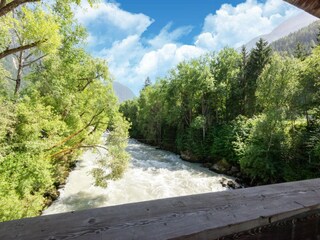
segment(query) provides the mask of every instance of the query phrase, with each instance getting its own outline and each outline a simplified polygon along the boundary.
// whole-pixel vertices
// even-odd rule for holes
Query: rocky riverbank
[[[158,149],[169,151],[179,155],[182,160],[193,163],[200,163],[206,168],[216,173],[223,174],[231,177],[229,178],[221,178],[220,182],[223,187],[227,187],[230,189],[236,189],[245,187],[254,186],[250,182],[250,180],[243,175],[240,170],[239,167],[230,165],[226,160],[222,160],[212,164],[213,159],[207,158],[200,158],[189,151],[179,151],[174,147],[170,145],[160,145],[147,141],[144,139],[135,139],[141,142],[155,147]]]
[[[58,199],[60,195],[60,191],[59,190],[63,188],[65,186],[66,182],[67,179],[72,170],[74,170],[78,161],[79,160],[77,160],[80,154],[79,154],[75,156],[70,155],[61,157],[58,161],[63,164],[59,164],[59,171],[57,171],[56,181],[54,183],[52,187],[52,188],[45,192],[43,196],[45,199],[43,209],[44,210],[50,206],[54,201]]]
[[[188,151],[180,152],[180,156],[182,160],[194,163],[200,163],[205,167],[212,171],[217,173],[226,175],[232,177],[229,179],[224,178],[220,181],[222,185],[222,186],[234,189],[259,185],[261,184],[257,183],[256,183],[251,180],[243,174],[238,166],[234,166],[224,159],[214,162],[213,159],[207,158],[200,158],[194,155]]]

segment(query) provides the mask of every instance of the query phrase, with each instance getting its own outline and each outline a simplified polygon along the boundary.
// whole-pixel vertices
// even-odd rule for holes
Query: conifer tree
[[[301,60],[305,60],[305,59],[308,54],[306,49],[304,45],[299,42],[296,46],[296,47],[294,51],[294,57]]]
[[[264,68],[270,61],[272,53],[272,50],[267,41],[260,38],[258,42],[256,43],[256,47],[253,49],[251,51],[246,68],[246,75],[247,79],[245,89],[245,115],[250,117],[254,115],[257,111],[256,98],[255,94],[257,86],[257,80]]]
[[[149,75],[145,80],[144,84],[144,88],[142,89],[144,89],[152,84],[151,79],[150,81]]]

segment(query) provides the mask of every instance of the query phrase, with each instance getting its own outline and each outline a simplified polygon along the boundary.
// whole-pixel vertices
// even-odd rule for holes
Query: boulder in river
[[[181,159],[189,162],[197,163],[201,162],[201,159],[189,151],[181,151],[180,154]]]
[[[243,187],[234,180],[232,179],[227,179],[223,177],[223,178],[220,179],[220,182],[223,187],[228,187],[230,189],[238,189]]]
[[[219,161],[213,165],[210,169],[211,170],[218,173],[226,174],[232,167],[225,159],[223,159]]]

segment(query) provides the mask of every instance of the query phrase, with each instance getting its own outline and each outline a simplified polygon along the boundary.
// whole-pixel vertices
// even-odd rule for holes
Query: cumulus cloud
[[[299,11],[280,0],[266,0],[264,3],[256,0],[248,0],[235,6],[228,4],[222,5],[220,9],[205,18],[202,30],[199,35],[194,37],[194,43],[188,44],[184,44],[180,42],[182,37],[191,33],[192,27],[188,26],[173,28],[172,23],[168,23],[156,36],[146,39],[143,34],[148,31],[148,27],[155,21],[142,13],[136,14],[125,11],[117,3],[103,2],[93,9],[88,8],[77,13],[77,17],[79,21],[89,28],[89,49],[98,56],[108,60],[110,71],[116,80],[132,88],[137,94],[143,85],[144,81],[148,76],[153,80],[160,76],[164,76],[168,70],[172,68],[181,61],[197,57],[211,50],[217,51],[225,46],[238,47],[256,37],[270,32],[283,21],[296,14]]]
[[[102,58],[107,59],[110,71],[113,76],[114,76],[115,80],[119,81],[123,83],[127,83],[127,85],[133,85],[136,81],[136,76],[134,72],[135,67],[139,64],[139,62],[147,51],[141,42],[141,39],[139,35],[132,35],[122,40],[114,42],[111,48],[106,48],[100,51],[97,55]]]
[[[187,35],[192,31],[192,26],[186,26],[180,27],[171,31],[170,30],[172,27],[172,23],[169,23],[163,28],[157,36],[149,40],[148,43],[154,48],[160,48],[164,46],[166,44],[175,42],[181,38],[182,36]]]
[[[133,89],[136,93],[143,85],[144,81],[148,76],[152,79],[164,76],[168,70],[182,61],[201,56],[206,51],[193,45],[180,45],[173,43],[168,43],[159,48],[146,47],[142,45],[141,39],[137,34],[120,41],[115,42],[111,48],[102,50],[99,54],[100,57],[107,59],[110,71],[116,80],[121,82]]]
[[[153,19],[141,13],[137,14],[128,12],[121,9],[119,4],[112,2],[102,2],[94,5],[91,9],[87,3],[83,8],[78,8],[76,12],[76,17],[80,23],[87,27],[92,36],[93,32],[95,34],[95,38],[94,38],[96,46],[102,45],[107,46],[111,45],[114,41],[118,41],[123,39],[131,35],[140,35],[146,31],[147,29],[154,21]]]
[[[179,46],[176,44],[169,43],[171,44],[165,44],[162,48],[148,52],[144,55],[140,62],[135,71],[138,76],[148,76],[154,79],[158,76],[162,76],[171,68],[176,65],[183,60],[187,60],[198,57],[206,52],[202,49],[192,45],[185,45]]]
[[[297,14],[298,10],[280,0],[268,0],[264,3],[259,2],[256,0],[247,0],[246,2],[233,6],[229,4],[225,4],[214,14],[209,14],[205,19],[202,33],[196,38],[195,44],[196,46],[210,50],[218,50],[225,46],[235,47],[239,47],[257,36],[271,32],[278,25],[285,20],[294,15]]]

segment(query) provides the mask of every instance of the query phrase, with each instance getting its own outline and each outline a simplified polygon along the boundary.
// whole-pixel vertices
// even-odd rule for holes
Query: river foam
[[[43,215],[107,206],[172,197],[202,193],[222,191],[227,189],[222,187],[219,181],[223,175],[219,175],[204,168],[197,164],[189,163],[181,160],[179,156],[170,152],[159,150],[132,139],[129,142],[127,150],[131,157],[131,161],[127,170],[122,178],[116,181],[109,181],[106,189],[94,186],[94,180],[90,171],[97,166],[97,160],[107,153],[104,149],[98,152],[92,151],[88,151],[84,153],[76,167],[70,174],[65,185],[60,191],[60,196],[48,209],[43,212]]]

